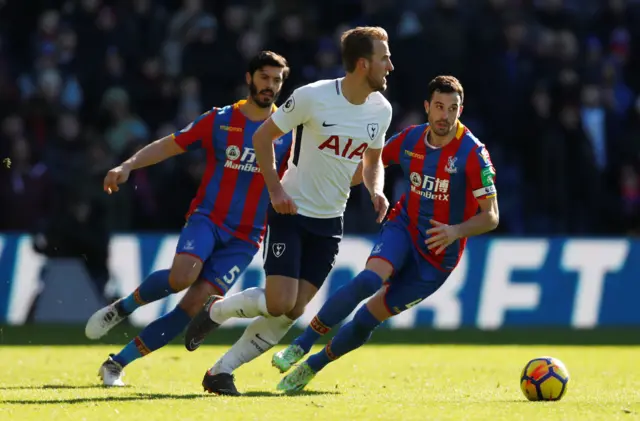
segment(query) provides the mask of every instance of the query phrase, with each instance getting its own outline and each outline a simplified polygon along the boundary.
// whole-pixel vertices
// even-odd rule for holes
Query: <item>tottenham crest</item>
[[[286,244],[282,243],[274,243],[272,246],[272,251],[275,257],[278,258],[283,255],[284,252],[286,248]]]
[[[374,140],[376,136],[377,136],[379,131],[379,127],[378,123],[369,123],[367,126],[367,132],[371,140]]]

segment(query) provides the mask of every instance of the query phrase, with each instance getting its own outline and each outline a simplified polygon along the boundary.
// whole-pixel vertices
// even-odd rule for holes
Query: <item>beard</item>
[[[367,82],[369,86],[373,92],[383,92],[386,88],[386,83],[384,79],[380,80],[376,80],[371,76],[371,72],[369,71],[367,75]]]
[[[452,123],[447,120],[439,120],[437,121],[429,122],[431,129],[436,135],[441,136],[445,136],[451,133],[451,132],[455,127],[455,121]],[[438,123],[445,123],[446,127],[441,127]]]
[[[267,108],[271,107],[273,103],[277,100],[280,92],[274,92],[270,89],[265,89],[259,92],[256,86],[252,80],[249,85],[250,95],[252,100],[258,107],[263,108]],[[267,93],[273,94],[271,98],[265,101],[261,100],[259,97],[260,94],[264,94]]]

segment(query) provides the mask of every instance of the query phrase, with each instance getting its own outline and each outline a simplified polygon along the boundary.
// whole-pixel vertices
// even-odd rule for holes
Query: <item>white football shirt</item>
[[[392,106],[380,92],[373,92],[362,105],[353,105],[342,95],[341,78],[334,80],[323,80],[297,88],[283,105],[270,117],[284,134],[295,129],[293,152],[288,163],[288,168],[283,177],[282,184],[285,190],[295,202],[301,215],[317,218],[332,218],[342,216],[345,210],[350,191],[351,180],[367,148],[382,149],[392,116]]]

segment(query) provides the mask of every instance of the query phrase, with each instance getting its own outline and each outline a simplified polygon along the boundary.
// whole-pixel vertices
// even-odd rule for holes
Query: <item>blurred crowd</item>
[[[362,24],[383,26],[389,33],[394,70],[386,94],[395,108],[391,132],[424,121],[423,102],[428,81],[437,74],[457,75],[467,90],[462,120],[488,147],[497,168],[501,210],[501,233],[520,235],[586,235],[633,234],[640,230],[640,2],[631,0],[220,0],[15,0],[0,2],[0,229],[40,233],[35,245],[48,254],[105,254],[105,240],[112,231],[178,231],[202,173],[203,161],[199,154],[186,154],[162,164],[133,173],[131,183],[115,196],[104,195],[100,184],[107,170],[147,143],[183,127],[205,110],[237,101],[248,93],[243,79],[248,59],[261,49],[272,49],[288,58],[292,72],[280,100],[303,83],[342,76],[338,39],[344,29]],[[371,233],[376,231],[368,194],[355,187],[345,220],[347,233]],[[402,192],[398,169],[387,170],[387,195],[396,200]]]

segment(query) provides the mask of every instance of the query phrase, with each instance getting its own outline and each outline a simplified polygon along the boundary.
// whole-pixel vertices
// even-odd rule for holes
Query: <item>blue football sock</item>
[[[307,354],[313,345],[320,337],[329,332],[330,329],[344,320],[358,305],[363,300],[376,293],[382,285],[383,281],[381,277],[371,270],[364,270],[357,275],[354,279],[340,288],[333,294],[328,299],[306,329],[293,343],[300,346]]]
[[[125,314],[130,314],[138,308],[144,305],[166,297],[176,292],[170,287],[169,280],[169,276],[170,270],[166,269],[152,272],[134,292],[119,302],[118,307]]]
[[[187,313],[177,305],[173,310],[151,323],[143,329],[141,333],[124,347],[113,359],[123,367],[135,360],[148,354],[164,346],[180,334],[189,323],[191,319]]]
[[[311,369],[317,373],[329,363],[366,343],[375,329],[381,322],[376,319],[371,313],[366,306],[362,306],[351,321],[340,328],[334,338],[327,344],[323,350],[309,357],[307,361]]]

